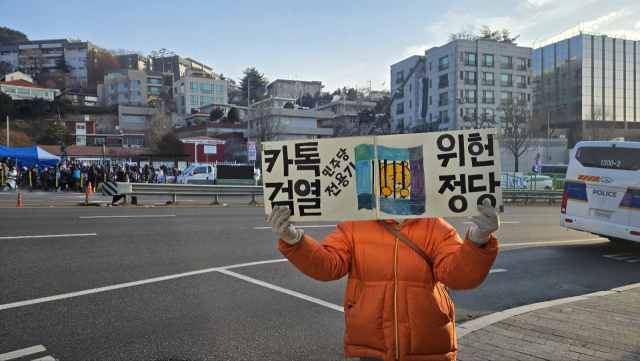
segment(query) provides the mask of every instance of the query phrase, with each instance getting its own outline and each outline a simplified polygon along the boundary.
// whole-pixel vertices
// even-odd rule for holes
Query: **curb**
[[[513,308],[498,312],[469,321],[455,327],[456,337],[458,340],[468,334],[505,319],[533,311],[558,305],[587,300],[591,298],[610,295],[626,291],[633,289],[640,288],[640,283],[614,288],[608,291],[600,291],[588,294],[560,299],[541,302]]]

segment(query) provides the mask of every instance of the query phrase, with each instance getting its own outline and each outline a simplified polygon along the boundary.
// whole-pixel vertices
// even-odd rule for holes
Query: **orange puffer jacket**
[[[346,329],[344,337],[345,357],[371,357],[386,360],[455,360],[457,348],[454,326],[454,307],[445,290],[439,285],[438,280],[454,290],[472,289],[480,285],[487,276],[498,253],[498,239],[492,235],[490,241],[482,249],[468,240],[468,231],[463,242],[454,228],[441,218],[409,219],[399,230],[426,252],[434,266],[433,274],[427,263],[414,251],[375,221],[363,221],[343,222],[319,244],[306,234],[296,246],[291,246],[279,239],[279,250],[296,267],[308,276],[321,281],[337,280],[348,274],[348,278],[344,301]],[[394,226],[395,222],[388,220]]]

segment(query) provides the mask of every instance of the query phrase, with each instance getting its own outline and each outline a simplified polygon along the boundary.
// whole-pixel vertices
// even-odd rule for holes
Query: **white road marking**
[[[0,361],[5,361],[10,360],[21,357],[41,352],[46,351],[45,347],[41,345],[37,345],[39,346],[35,346],[15,351],[13,351],[8,353],[0,354]]]
[[[603,255],[603,257],[605,257],[617,260],[625,261],[631,263],[633,263],[640,262],[640,252],[630,252],[632,253],[627,253],[611,255]]]
[[[136,286],[180,278],[225,270],[231,268],[235,268],[263,264],[288,261],[285,259],[278,259],[276,260],[262,261],[212,268],[166,276],[131,282],[81,291],[52,296],[0,305],[0,310],[13,308],[53,301],[80,296],[113,290]]]
[[[330,227],[337,227],[337,225],[305,225],[307,226],[300,225],[296,225],[296,228],[311,228]],[[260,229],[271,229],[271,227],[255,227],[253,228],[257,230]]]
[[[607,240],[604,238],[596,238],[592,239],[586,239],[574,240],[560,241],[538,242],[514,243],[516,244],[500,244],[500,247],[517,246],[533,245],[550,244],[576,243],[585,242],[591,242],[596,241]]]
[[[265,287],[274,290],[317,304],[323,306],[342,312],[344,311],[342,306],[337,305],[309,296],[274,285],[252,278],[231,271],[225,270],[220,270],[219,272]]]
[[[503,224],[519,224],[522,222],[516,221],[502,221],[500,222],[501,226]],[[473,222],[465,222],[467,221],[463,222],[465,224],[473,224]]]
[[[496,273],[505,272],[508,270],[502,269],[491,269],[489,273]]]
[[[55,358],[54,358],[50,356],[47,356],[33,360],[31,361],[56,361]]]
[[[78,218],[83,219],[104,218],[145,218],[166,217],[174,217],[177,215],[133,215],[131,216],[82,216]]]
[[[45,238],[64,237],[68,237],[89,236],[95,236],[98,234],[94,233],[88,233],[86,234],[72,234],[50,235],[46,235],[24,236],[16,236],[4,237],[0,237],[0,240],[5,239],[16,239],[37,238]]]

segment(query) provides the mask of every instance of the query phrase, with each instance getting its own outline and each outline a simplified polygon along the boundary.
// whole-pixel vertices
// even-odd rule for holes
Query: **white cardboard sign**
[[[289,207],[292,211],[291,221],[334,221],[442,217],[478,215],[476,205],[486,198],[497,208],[502,205],[501,175],[497,129],[476,130],[397,135],[268,142],[263,143],[263,184],[266,215],[276,205]]]

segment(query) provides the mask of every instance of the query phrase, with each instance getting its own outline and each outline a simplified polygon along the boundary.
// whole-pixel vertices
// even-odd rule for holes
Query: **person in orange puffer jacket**
[[[401,220],[386,220],[421,248],[432,262],[433,270],[418,253],[397,238],[376,221],[357,221],[341,222],[334,231],[319,243],[299,229],[294,228],[289,219],[291,211],[284,207],[274,207],[268,219],[274,233],[280,236],[278,250],[301,272],[319,281],[337,280],[349,274],[343,303],[346,327],[344,338],[345,358],[359,357],[386,360],[455,360],[457,351],[454,321],[454,306],[440,282],[454,290],[465,290],[477,287],[485,280],[498,254],[498,240],[493,234],[499,227],[499,216],[487,199],[478,209],[481,215],[468,218],[475,224],[466,234],[463,242],[454,228],[441,218],[425,218]]]

